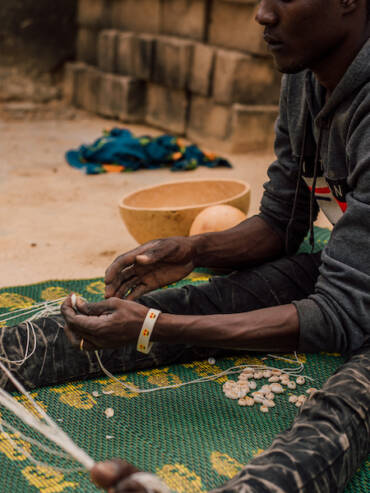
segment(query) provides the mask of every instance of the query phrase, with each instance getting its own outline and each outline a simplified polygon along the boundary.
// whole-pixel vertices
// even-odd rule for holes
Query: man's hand
[[[104,489],[109,492],[120,493],[145,493],[147,492],[146,488],[139,484],[135,481],[130,479],[131,475],[139,470],[130,464],[118,459],[108,461],[99,463],[95,465],[91,471],[91,480],[99,487]]]
[[[192,241],[186,237],[174,237],[166,239],[162,239],[149,242],[129,252],[118,257],[107,270],[105,276],[106,290],[105,297],[109,298],[114,296],[120,298],[127,296],[127,299],[133,300],[146,293],[182,279],[194,270],[194,257],[195,253]]]
[[[135,302],[112,298],[96,303],[86,303],[77,297],[77,311],[72,306],[71,296],[68,296],[61,307],[62,314],[66,322],[65,331],[68,337],[74,346],[79,347],[82,338],[84,341],[83,349],[90,350],[101,348],[115,348],[130,342],[136,342],[141,327],[145,318],[148,308]]]
[[[148,491],[155,493],[170,493],[169,488],[156,476],[150,473],[143,473],[130,464],[118,459],[114,459],[109,461],[98,463],[91,469],[91,480],[98,486],[106,490],[110,493],[148,493]]]

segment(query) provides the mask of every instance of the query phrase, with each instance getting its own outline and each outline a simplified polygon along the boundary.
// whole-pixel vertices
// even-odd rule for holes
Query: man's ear
[[[358,8],[359,0],[340,0],[341,6],[344,14],[348,14],[352,12]]]

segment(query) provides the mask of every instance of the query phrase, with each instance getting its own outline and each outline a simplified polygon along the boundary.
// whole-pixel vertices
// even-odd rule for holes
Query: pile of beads
[[[255,404],[260,404],[260,411],[265,413],[269,412],[269,409],[275,407],[275,395],[284,393],[286,388],[292,390],[296,389],[297,385],[301,386],[305,384],[306,380],[304,376],[299,376],[294,380],[289,379],[293,376],[278,369],[261,370],[254,368],[247,368],[240,373],[237,381],[229,380],[223,384],[223,392],[227,398],[237,400],[240,406],[247,406],[251,407]],[[307,399],[307,395],[291,395],[287,401],[300,408]],[[269,384],[264,384],[257,390],[257,381],[262,379],[267,379]],[[311,388],[305,392],[311,396],[317,389]]]

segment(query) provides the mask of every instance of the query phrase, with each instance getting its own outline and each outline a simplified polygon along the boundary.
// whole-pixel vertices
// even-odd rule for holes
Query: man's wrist
[[[209,235],[204,234],[201,234],[188,237],[188,241],[190,242],[192,253],[192,261],[195,269],[197,267],[202,267],[201,259],[206,251],[208,241],[207,236]]]

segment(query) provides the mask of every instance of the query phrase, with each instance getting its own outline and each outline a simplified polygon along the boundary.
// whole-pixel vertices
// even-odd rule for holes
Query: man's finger
[[[119,256],[107,269],[105,273],[105,281],[108,285],[112,282],[118,273],[130,265],[134,264],[137,251],[135,250],[130,253]]]
[[[64,318],[67,322],[72,322],[75,316],[76,316],[76,312],[72,305],[71,296],[70,294],[65,300],[62,305],[61,308],[61,312]]]
[[[135,300],[144,294],[152,290],[145,284],[140,284],[136,286],[135,286],[126,298],[126,300],[133,301]]]
[[[86,304],[86,308],[87,310],[86,315],[89,316],[98,316],[109,313],[117,309],[118,304],[120,300],[116,298],[108,298],[110,299],[103,300],[99,302]]]
[[[136,277],[124,284],[118,289],[115,295],[118,298],[123,299],[127,299],[128,297],[135,288],[140,282],[139,278]]]
[[[119,481],[129,476],[135,472],[138,472],[138,469],[128,463],[118,459],[114,459],[109,461],[97,463],[92,469],[90,473],[92,481],[98,486],[102,488],[107,489],[116,486]]]

